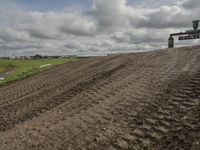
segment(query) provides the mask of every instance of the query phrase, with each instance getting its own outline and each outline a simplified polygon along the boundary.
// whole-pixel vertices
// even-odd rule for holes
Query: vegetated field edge
[[[27,77],[42,71],[49,69],[58,65],[59,65],[70,62],[79,60],[75,57],[68,57],[66,58],[61,58],[57,59],[53,58],[46,59],[32,60],[12,60],[0,59],[0,73],[4,71],[6,67],[10,65],[15,67],[15,68],[14,72],[6,76],[4,80],[0,81],[0,86],[2,86],[11,82],[14,81]],[[47,64],[51,64],[51,66],[46,67],[42,68],[39,66],[45,65]]]

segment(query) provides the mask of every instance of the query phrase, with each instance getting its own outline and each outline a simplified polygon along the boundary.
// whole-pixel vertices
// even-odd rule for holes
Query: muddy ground
[[[0,78],[4,78],[11,73],[15,71],[15,66],[9,65],[7,66],[6,66],[4,71],[2,72],[0,72]]]
[[[187,47],[142,53],[115,55],[104,57],[89,58],[63,65],[28,78],[0,88],[0,149],[5,150],[57,150],[76,150],[80,149],[99,150],[133,150],[137,147],[147,147],[150,149],[182,149],[187,150],[200,148],[200,109],[198,105],[200,101],[200,46],[193,47]]]

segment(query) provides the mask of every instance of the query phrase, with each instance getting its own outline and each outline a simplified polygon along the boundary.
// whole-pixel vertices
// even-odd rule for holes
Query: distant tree
[[[32,59],[41,59],[43,57],[41,55],[37,54],[33,56],[32,55]]]

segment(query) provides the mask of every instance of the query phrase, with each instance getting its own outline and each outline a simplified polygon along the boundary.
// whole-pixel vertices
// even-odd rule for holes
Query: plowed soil
[[[20,81],[15,82],[4,87],[0,88],[0,149],[3,150],[57,150],[76,150],[80,149],[103,150],[132,150],[137,147],[147,147],[150,149],[183,149],[187,150],[200,148],[200,108],[199,104],[200,100],[200,46],[187,47],[140,53],[115,55],[104,57],[96,57],[82,60],[62,65]]]

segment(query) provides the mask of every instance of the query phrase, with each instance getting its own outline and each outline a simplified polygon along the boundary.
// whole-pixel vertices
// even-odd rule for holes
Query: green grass
[[[0,72],[2,72],[5,68],[6,66],[11,65],[15,66],[15,71],[11,74],[5,77],[5,80],[1,81],[0,82],[0,86],[7,84],[9,82],[21,79],[31,75],[36,74],[36,73],[53,67],[53,66],[63,64],[71,61],[75,61],[79,59],[76,58],[71,57],[67,58],[53,59],[48,59],[30,60],[10,60],[0,59]],[[48,64],[52,64],[52,66],[43,68],[40,68],[41,65],[45,65]]]
[[[5,66],[4,68],[4,66],[0,66],[0,74],[3,70],[4,71]]]

